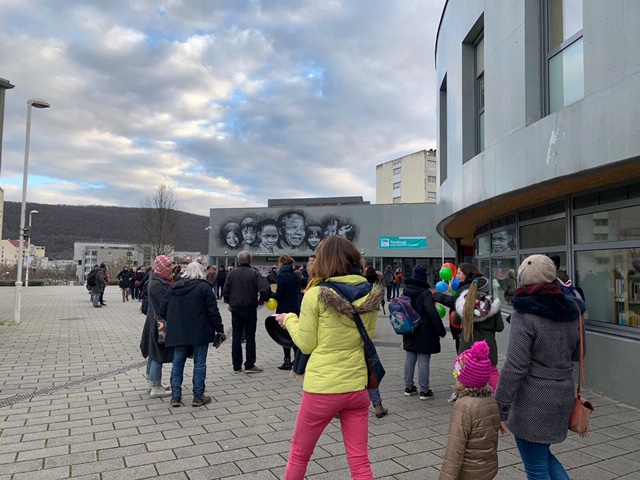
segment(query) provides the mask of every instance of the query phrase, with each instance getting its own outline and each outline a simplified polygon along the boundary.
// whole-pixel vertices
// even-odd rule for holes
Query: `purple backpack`
[[[389,301],[389,319],[391,324],[394,329],[395,333],[402,335],[412,333],[422,322],[422,318],[412,305],[411,300],[407,295],[401,295]]]

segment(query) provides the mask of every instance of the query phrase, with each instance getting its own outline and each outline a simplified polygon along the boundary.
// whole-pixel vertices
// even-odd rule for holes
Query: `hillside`
[[[120,207],[52,205],[33,203],[27,203],[25,224],[28,224],[28,213],[34,209],[40,213],[32,215],[32,243],[46,248],[46,256],[53,260],[73,259],[73,242],[89,242],[94,241],[132,243],[140,243],[143,233],[140,225],[141,209]],[[208,234],[205,230],[209,223],[208,217],[179,211],[181,236],[176,251],[195,251],[206,252],[208,248]],[[2,239],[18,239],[19,231],[20,202],[8,202],[4,203],[4,215],[2,233]]]

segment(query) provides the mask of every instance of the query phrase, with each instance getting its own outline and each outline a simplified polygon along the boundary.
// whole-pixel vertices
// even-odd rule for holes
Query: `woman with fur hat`
[[[489,358],[489,346],[485,340],[475,343],[457,357],[454,363],[453,375],[456,380],[456,390],[458,397],[452,411],[447,445],[439,480],[492,480],[498,472],[498,461],[497,450],[500,425],[500,413],[496,402],[492,395],[492,389],[487,385],[491,371],[491,362]]]
[[[579,319],[585,304],[579,299],[566,296],[555,282],[556,272],[554,262],[546,255],[532,255],[524,260],[518,270],[518,279],[521,287],[517,289],[512,300],[514,312],[511,316],[508,350],[495,397],[500,407],[501,429],[505,434],[507,428],[513,433],[529,479],[570,479],[564,468],[550,450],[550,445],[563,442],[566,438],[575,395],[572,361],[579,361]]]

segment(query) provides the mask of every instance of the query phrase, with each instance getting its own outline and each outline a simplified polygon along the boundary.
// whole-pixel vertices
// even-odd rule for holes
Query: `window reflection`
[[[492,244],[492,252],[499,252],[515,250],[516,246],[515,238],[516,234],[516,229],[508,229],[502,231],[496,232],[492,234],[491,242]]]

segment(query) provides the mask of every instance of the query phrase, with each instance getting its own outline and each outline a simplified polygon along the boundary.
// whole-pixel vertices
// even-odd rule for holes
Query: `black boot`
[[[285,357],[282,365],[278,367],[277,368],[281,370],[292,370],[292,365],[291,361],[289,357]]]

